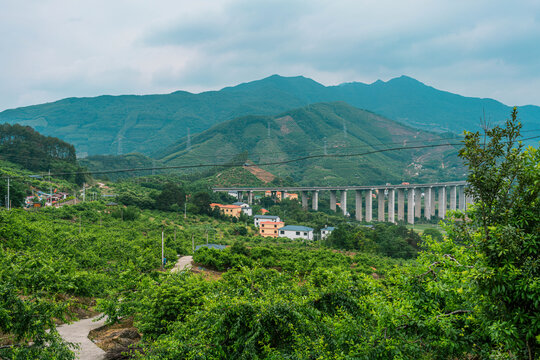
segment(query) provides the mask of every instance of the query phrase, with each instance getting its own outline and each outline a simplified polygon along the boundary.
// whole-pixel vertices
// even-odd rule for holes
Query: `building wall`
[[[300,231],[284,230],[280,230],[278,234],[279,237],[286,237],[290,239],[302,239],[313,240],[313,231]]]
[[[259,230],[259,234],[264,237],[268,237],[277,238],[278,236],[278,230],[279,228],[284,226],[284,222],[277,222],[268,221],[264,222],[261,222],[260,225]]]

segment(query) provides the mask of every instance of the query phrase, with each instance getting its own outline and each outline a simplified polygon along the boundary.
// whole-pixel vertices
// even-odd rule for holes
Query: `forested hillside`
[[[456,146],[449,146],[384,152],[385,149],[446,144],[459,144],[459,139],[451,134],[442,135],[414,129],[370,112],[357,109],[344,103],[323,103],[285,112],[274,117],[256,116],[242,117],[219,124],[206,131],[191,138],[191,146],[188,150],[186,138],[155,156],[168,166],[228,163],[236,154],[246,154],[246,158],[276,176],[290,176],[294,182],[305,185],[337,185],[370,184],[384,182],[411,182],[464,179],[465,171],[457,157]],[[305,160],[265,166],[261,164],[285,161],[306,157]],[[348,154],[371,153],[360,156],[344,156]]]
[[[81,185],[85,178],[84,174],[74,174],[83,170],[77,163],[75,147],[68,143],[55,137],[46,136],[42,135],[30,127],[17,124],[13,125],[7,124],[0,125],[0,159],[19,166],[30,171],[43,173],[50,171],[54,173],[69,173],[60,177]]]
[[[408,77],[400,77],[387,82],[379,81],[372,84],[352,83],[326,87],[310,79],[302,77],[282,77],[276,75],[263,79],[220,90],[194,94],[182,91],[164,95],[127,96],[101,96],[93,98],[70,98],[51,103],[7,110],[0,113],[0,122],[17,123],[30,126],[47,135],[58,137],[75,145],[79,154],[122,154],[137,152],[149,155],[174,143],[188,134],[188,128],[192,134],[201,132],[218,123],[244,115],[275,115],[291,109],[319,102],[344,101],[353,106],[371,111],[391,119],[419,128],[440,132],[449,131],[460,133],[465,129],[474,130],[480,128],[480,119],[485,113],[487,121],[493,125],[503,122],[511,108],[494,100],[465,97],[435,89]],[[540,108],[536,106],[522,106],[520,112],[525,130],[538,128],[540,124]]]

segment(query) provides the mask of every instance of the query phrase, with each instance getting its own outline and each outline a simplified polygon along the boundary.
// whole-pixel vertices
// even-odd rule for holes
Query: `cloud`
[[[6,0],[0,19],[0,32],[13,35],[0,37],[0,46],[7,55],[0,57],[0,109],[54,100],[62,97],[130,93],[163,93],[181,89],[199,91],[224,87],[278,73],[285,76],[304,75],[326,84],[335,84],[346,81],[372,81],[407,74],[431,85],[467,95],[496,98],[508,103],[540,103],[536,94],[540,93],[539,71],[540,5],[531,0],[509,5],[506,1],[414,0],[404,2],[365,0],[322,1],[286,0],[267,1],[225,0],[178,1],[166,0],[151,3],[143,0],[94,1],[66,3],[59,0],[48,0],[25,2]]]

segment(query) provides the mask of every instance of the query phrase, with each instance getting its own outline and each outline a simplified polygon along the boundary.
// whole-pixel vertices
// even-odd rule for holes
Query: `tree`
[[[10,190],[9,188],[11,207],[18,207],[24,205],[24,199],[26,195],[25,187],[22,183],[12,180],[10,182]],[[0,179],[0,203],[2,206],[6,206],[7,196],[7,179]]]
[[[207,192],[203,191],[200,191],[193,195],[192,202],[196,209],[196,212],[200,214],[210,214],[211,210],[210,207],[211,199],[210,201],[210,196]]]
[[[524,151],[523,146],[519,141],[521,125],[517,118],[517,109],[514,108],[504,128],[497,126],[486,131],[483,137],[479,132],[465,132],[464,148],[460,150],[460,156],[469,168],[467,193],[472,196],[475,204],[468,214],[470,221],[456,225],[455,235],[471,251],[476,253],[477,259],[471,274],[479,299],[485,299],[481,312],[493,343],[499,345],[503,353],[520,358],[534,359],[540,353],[540,256],[540,155],[537,149],[531,147]]]
[[[157,209],[165,211],[170,211],[172,206],[175,204],[181,208],[184,206],[185,200],[185,193],[183,189],[179,186],[171,182],[165,184],[161,193],[156,197],[155,201],[155,205]]]

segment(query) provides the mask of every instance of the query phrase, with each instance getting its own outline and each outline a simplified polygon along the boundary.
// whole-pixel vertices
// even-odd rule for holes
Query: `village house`
[[[242,210],[241,206],[237,205],[224,205],[216,203],[211,203],[210,206],[213,209],[218,208],[222,214],[233,217],[238,218],[239,218],[242,212]]]
[[[266,221],[279,222],[282,220],[278,217],[280,216],[266,215],[255,215],[254,218],[254,225],[258,228],[261,221]]]
[[[327,237],[334,229],[335,231],[335,227],[331,227],[327,226],[327,227],[321,229],[321,239],[323,239]]]
[[[259,230],[259,234],[264,237],[270,237],[277,238],[278,236],[278,229],[284,226],[284,222],[262,221],[258,224],[260,225]]]
[[[294,193],[285,193],[285,198],[291,200],[298,200],[298,194]]]
[[[241,207],[242,209],[242,213],[243,213],[248,216],[252,216],[252,209],[248,204],[241,202],[235,202],[231,205],[237,205]]]
[[[298,239],[313,240],[313,228],[303,226],[293,225],[288,225],[278,229],[279,233],[279,237],[286,237],[290,239]]]

